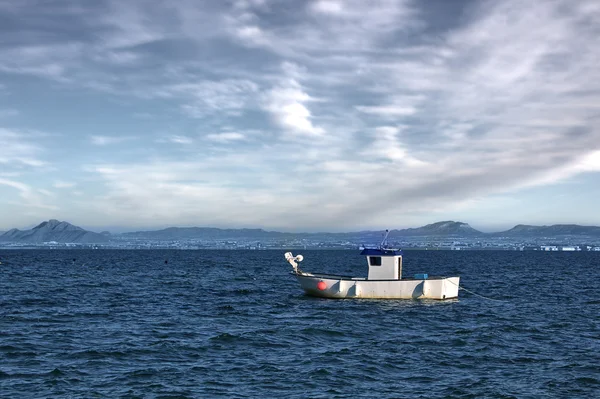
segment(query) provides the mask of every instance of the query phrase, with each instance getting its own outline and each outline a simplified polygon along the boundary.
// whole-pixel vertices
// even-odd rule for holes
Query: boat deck
[[[417,279],[413,277],[403,277],[399,280],[393,279],[370,279],[370,280],[365,277],[356,277],[340,275],[336,275],[321,273],[309,273],[300,271],[297,273],[291,270],[291,274],[299,276],[320,278],[327,279],[339,280],[348,281],[413,281],[417,280],[419,281],[424,279]],[[442,276],[429,276],[424,280],[442,280],[448,277]]]

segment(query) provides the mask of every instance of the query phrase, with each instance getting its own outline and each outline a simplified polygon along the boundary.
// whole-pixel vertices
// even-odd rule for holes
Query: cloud
[[[0,128],[0,141],[2,144],[2,151],[0,154],[0,164],[4,164],[6,167],[13,168],[31,167],[36,168],[42,167],[47,164],[36,156],[42,151],[40,147],[30,142],[34,135],[30,133],[21,132]]]
[[[46,189],[39,188],[38,187],[37,192],[40,193],[44,196],[49,197],[55,197],[55,194],[52,192]]]
[[[56,181],[53,183],[53,187],[58,189],[71,188],[75,187],[77,183],[73,182],[64,181],[58,180],[60,181]]]
[[[276,191],[272,190],[271,175],[268,169],[261,169],[260,154],[254,157],[244,154],[240,155],[235,152],[229,155],[225,154],[205,158],[200,161],[177,161],[161,160],[149,164],[107,165],[99,165],[92,167],[92,171],[102,178],[106,187],[103,194],[97,198],[91,206],[99,213],[137,223],[146,224],[154,224],[169,220],[187,224],[201,216],[208,225],[227,226],[234,217],[239,225],[254,225],[260,216],[280,200],[289,198],[292,206],[296,201],[286,193],[285,187]],[[261,170],[261,177],[255,176],[254,169]],[[252,185],[243,184],[249,179],[255,180]]]
[[[500,5],[472,10],[468,24],[451,32],[434,46],[416,48],[407,58],[368,56],[362,63],[357,83],[378,105],[354,105],[355,110],[388,123],[392,120],[402,123],[403,144],[397,141],[395,128],[378,129],[379,136],[368,139],[361,159],[373,162],[373,158],[395,161],[410,159],[409,163],[377,167],[368,179],[346,177],[344,190],[326,194],[314,203],[334,203],[336,196],[358,200],[340,204],[326,217],[329,224],[336,225],[366,212],[381,212],[381,221],[402,209],[425,212],[441,204],[459,203],[465,198],[512,191],[537,185],[560,182],[584,170],[570,165],[596,164],[584,161],[597,146],[598,130],[590,123],[597,114],[594,101],[582,101],[577,91],[599,74],[593,67],[596,54],[591,47],[599,40],[584,22],[582,13],[560,14],[558,4],[531,5],[523,9],[523,3],[510,2]],[[342,7],[330,1],[326,8],[314,11],[329,14],[339,14]],[[345,164],[340,160],[335,163],[350,169],[363,168],[359,162]],[[377,193],[376,198],[357,195],[358,190]],[[598,87],[582,95],[597,98]],[[333,88],[338,89],[346,84],[331,80]],[[541,23],[544,28],[531,31],[530,26]],[[574,42],[585,48],[581,52],[573,48]],[[360,85],[364,82],[382,82],[376,85]],[[323,76],[311,77],[315,81],[323,81]],[[404,101],[397,98],[400,92],[405,95]],[[569,63],[559,63],[560,59],[570,59]],[[355,137],[370,137],[358,132]],[[350,56],[348,62],[357,63]],[[398,179],[389,179],[395,173]],[[344,64],[334,64],[338,69]]]
[[[90,140],[93,145],[100,146],[104,146],[118,144],[130,140],[134,139],[134,137],[127,137],[111,136],[95,135],[90,136]]]
[[[436,209],[453,209],[472,200],[515,193],[528,187],[559,183],[579,174],[598,172],[600,81],[598,49],[600,45],[600,9],[594,1],[505,2],[453,2],[443,7],[408,0],[279,2],[275,1],[193,2],[188,0],[172,3],[143,1],[57,6],[48,25],[34,23],[49,10],[14,3],[4,15],[27,25],[26,33],[12,31],[0,49],[0,73],[36,76],[72,90],[118,101],[130,116],[137,111],[139,124],[152,123],[170,134],[163,139],[151,138],[133,165],[117,162],[88,169],[107,186],[107,194],[99,198],[115,210],[96,205],[98,212],[112,212],[121,218],[138,215],[150,222],[155,214],[165,224],[174,208],[180,220],[208,220],[226,224],[218,209],[233,208],[240,223],[318,228],[385,224]],[[0,155],[0,164],[22,169],[43,167],[42,148],[25,133],[0,129],[0,140],[9,150]],[[143,136],[147,127],[124,127],[112,135],[90,135],[91,143],[122,152],[124,141]],[[66,35],[55,26],[61,20],[79,34]],[[167,142],[185,146],[163,146]],[[182,114],[172,119],[172,111]]]
[[[18,205],[23,205],[27,208],[32,208],[50,210],[55,210],[59,208],[57,206],[45,203],[44,197],[53,197],[52,193],[43,189],[35,189],[28,185],[18,181],[6,179],[0,177],[0,185],[7,186],[18,190],[22,203]],[[10,203],[11,202],[5,199],[6,202]]]
[[[223,133],[208,134],[206,137],[207,140],[221,143],[225,143],[234,141],[245,140],[246,138],[243,134],[235,132],[227,132]]]
[[[169,141],[173,143],[180,144],[190,144],[194,141],[192,139],[186,136],[173,135],[168,138]]]
[[[589,153],[585,156],[578,160],[577,168],[584,172],[596,172],[600,171],[600,150],[594,151]]]
[[[314,12],[319,13],[334,15],[336,16],[343,15],[345,8],[343,2],[339,1],[327,0],[320,0],[322,1],[317,1],[311,4],[311,7]]]
[[[105,47],[112,49],[128,49],[152,43],[161,40],[169,35],[169,29],[168,25],[164,24],[157,25],[148,23],[147,17],[155,12],[169,12],[164,8],[157,9],[151,2],[147,1],[132,2],[125,4],[121,2],[113,1],[106,2],[109,7],[107,13],[102,14],[94,24],[109,28],[104,30],[102,37],[102,41]]]
[[[356,109],[364,113],[391,117],[408,116],[416,113],[418,111],[412,107],[406,107],[390,105],[384,105],[382,106],[356,106]]]
[[[31,75],[34,75],[63,82],[69,81],[68,76],[64,73],[71,67],[76,65],[83,52],[83,46],[79,43],[47,43],[39,44],[33,41],[16,46],[0,46],[0,72]]]
[[[401,162],[414,167],[424,166],[425,163],[410,156],[406,148],[401,142],[398,137],[401,132],[401,128],[390,126],[381,126],[374,129],[370,145],[366,146],[361,155],[368,159],[381,159],[393,162]]]
[[[258,17],[256,8],[264,8],[264,4],[259,7],[250,6],[233,10],[226,20],[229,27],[228,31],[234,38],[251,47],[261,47],[294,60],[305,59],[312,53],[323,54],[370,51],[378,47],[385,36],[394,32],[412,30],[415,26],[414,10],[409,1],[399,0],[379,0],[367,3],[359,0],[331,1],[298,2],[294,11],[298,16],[281,25],[271,24]],[[271,12],[279,11],[285,13],[283,5],[274,3],[271,8]]]
[[[173,85],[165,88],[159,95],[161,96],[183,98],[188,99],[188,103],[182,105],[181,107],[186,114],[195,118],[201,118],[216,113],[224,113],[230,115],[237,115],[249,106],[252,97],[258,90],[258,85],[250,80],[227,79],[220,81],[205,81],[190,83],[182,83]]]
[[[301,135],[318,136],[324,134],[324,129],[314,125],[312,121],[312,115],[306,104],[314,100],[304,91],[299,83],[293,79],[288,79],[280,85],[273,88],[265,95],[264,106],[265,110],[271,113],[274,121],[288,133]]]

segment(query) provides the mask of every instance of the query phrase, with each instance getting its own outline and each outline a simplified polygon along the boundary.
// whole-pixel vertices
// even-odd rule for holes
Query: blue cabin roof
[[[397,256],[402,255],[402,251],[400,249],[382,248],[366,248],[361,251],[361,255],[376,256]]]

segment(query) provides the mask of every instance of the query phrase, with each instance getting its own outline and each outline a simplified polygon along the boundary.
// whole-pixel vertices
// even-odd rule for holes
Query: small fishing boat
[[[437,277],[426,274],[416,274],[411,277],[402,277],[402,253],[400,249],[387,248],[382,245],[378,248],[363,248],[360,254],[366,256],[368,267],[368,277],[355,277],[305,272],[299,269],[298,264],[305,258],[301,255],[294,256],[291,252],[285,253],[285,258],[291,265],[293,269],[291,273],[296,276],[303,290],[309,295],[328,298],[362,298],[395,299],[429,299],[444,300],[458,297],[460,277]]]

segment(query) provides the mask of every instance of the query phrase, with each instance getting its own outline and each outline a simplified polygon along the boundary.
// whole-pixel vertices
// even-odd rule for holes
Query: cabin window
[[[381,257],[376,257],[372,256],[371,258],[370,256],[370,265],[373,266],[381,266]]]

